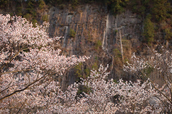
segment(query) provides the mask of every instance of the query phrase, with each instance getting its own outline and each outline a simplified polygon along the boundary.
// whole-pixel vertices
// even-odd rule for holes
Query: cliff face
[[[121,37],[127,39],[133,39],[137,40],[141,38],[140,34],[142,30],[142,24],[140,20],[135,15],[128,11],[122,14],[115,16],[112,15],[108,13],[105,7],[96,6],[90,5],[86,5],[82,6],[78,6],[78,8],[77,9],[73,11],[68,9],[61,9],[53,7],[49,11],[50,28],[49,29],[50,36],[64,36],[64,40],[62,42],[61,46],[66,49],[69,55],[74,54],[80,55],[85,54],[90,54],[91,49],[97,42],[101,42],[101,46],[104,50],[109,51],[114,48],[113,47],[115,44],[120,45],[119,42],[119,33],[121,33]],[[75,31],[75,35],[74,38],[71,38],[71,31]]]
[[[78,5],[75,10],[70,9],[70,4],[66,5],[67,8],[57,7],[50,7],[52,8],[45,7],[41,10],[37,11],[38,22],[41,23],[43,22],[40,20],[43,16],[48,16],[48,18],[50,24],[49,29],[49,33],[50,37],[57,36],[65,36],[61,40],[61,44],[56,47],[62,49],[62,53],[68,56],[73,55],[82,56],[80,55],[92,56],[87,62],[82,64],[79,69],[79,76],[88,76],[91,69],[98,69],[99,64],[105,64],[103,65],[109,64],[109,71],[112,73],[109,75],[115,79],[118,78],[122,78],[122,65],[125,59],[129,59],[134,48],[138,47],[140,39],[142,39],[141,34],[143,26],[141,20],[137,18],[137,15],[133,14],[129,11],[126,10],[124,13],[115,16],[110,13],[105,6],[93,5],[95,4],[87,5]],[[59,79],[62,83],[62,88],[66,88],[67,84],[73,83],[77,79],[78,75],[75,68],[73,68],[64,76]],[[6,12],[0,9],[0,12],[5,14]],[[13,9],[17,9],[14,5]]]
[[[115,58],[114,49],[118,49],[123,56],[129,57],[131,54],[131,47],[135,47],[139,46],[139,39],[141,39],[142,21],[136,17],[137,16],[129,11],[125,11],[124,13],[115,16],[109,13],[105,7],[90,5],[83,5],[85,6],[79,5],[76,10],[64,9],[60,9],[53,6],[49,11],[49,19],[50,25],[49,32],[50,36],[64,36],[64,39],[61,40],[61,44],[60,48],[62,49],[64,54],[69,55],[84,55],[91,56],[90,63],[87,63],[87,66],[91,65],[95,61],[94,57],[98,57],[98,63],[110,64],[111,68],[110,67],[111,73],[111,77],[116,78],[116,76],[121,77],[120,74],[115,71],[114,60]],[[71,69],[70,73],[62,79],[62,88],[65,88],[67,84],[73,83],[77,78],[75,74],[74,69]]]

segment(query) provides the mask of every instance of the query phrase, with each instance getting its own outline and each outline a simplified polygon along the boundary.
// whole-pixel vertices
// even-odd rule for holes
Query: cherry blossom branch
[[[5,97],[0,98],[0,102],[5,99],[15,94],[25,90],[27,89],[34,84],[44,78],[46,77],[44,76],[40,78],[27,85],[27,86],[22,89],[16,90],[13,92],[9,94],[4,96]]]
[[[12,73],[13,73],[26,72],[34,69],[25,69],[21,70],[17,70],[6,72],[0,73],[0,75]]]
[[[147,77],[149,82],[151,82],[151,83],[156,90],[161,94],[172,104],[172,100],[170,100],[161,90],[163,89],[160,90],[155,86],[153,80],[152,82],[150,78],[149,80],[149,78],[146,74],[141,71],[144,76]],[[164,86],[168,84],[166,82],[166,84]]]
[[[8,85],[8,87],[0,91],[0,93],[1,93],[7,90],[8,89],[9,89],[11,83],[12,83],[11,81]]]
[[[9,58],[9,62],[6,63],[0,68],[0,71],[2,69],[7,65],[9,64],[7,63],[10,63],[20,52],[19,50],[10,60]]]

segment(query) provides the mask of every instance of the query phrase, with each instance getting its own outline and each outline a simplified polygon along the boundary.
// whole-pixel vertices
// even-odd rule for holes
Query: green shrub
[[[34,10],[35,10],[34,5],[34,1],[29,0],[27,3],[27,9],[26,7],[27,13],[31,13],[31,15]]]
[[[148,76],[152,71],[153,73],[154,68],[152,67],[148,67],[144,69],[144,73]]]
[[[102,41],[101,40],[97,40],[96,44],[95,45],[96,50],[100,49],[102,45]]]
[[[113,79],[114,84],[115,83],[120,83],[115,79]]]
[[[108,4],[109,7],[110,5],[110,9],[111,11],[114,15],[122,13],[124,10],[124,9],[126,6],[128,2],[128,0],[114,0],[116,1],[112,0],[108,0],[104,3]]]
[[[65,9],[66,5],[64,4],[59,4],[59,8],[62,10],[63,9]]]
[[[71,0],[71,5],[72,3],[71,7],[72,5],[72,9],[76,9],[76,7],[79,3],[79,1],[77,0]]]
[[[9,4],[9,0],[0,0],[0,8],[2,8],[6,9],[7,5]]]
[[[85,78],[84,79],[88,77],[90,74],[90,69],[88,68],[84,68],[84,67],[83,63],[80,63],[74,67],[75,71],[75,74],[77,78],[77,81],[80,81],[81,78]]]
[[[92,93],[91,89],[92,88],[87,86],[81,85],[80,85],[78,89],[77,94],[78,95],[82,94],[83,92],[89,94],[91,91]]]
[[[168,40],[172,39],[172,33],[170,28],[166,28],[165,31],[165,35],[166,33],[165,38],[167,40]]]
[[[43,15],[42,18],[42,20],[48,22],[48,15]]]
[[[168,14],[168,12],[171,8],[170,3],[169,4],[168,0],[153,0],[154,3],[153,4],[151,10],[152,15],[154,15],[154,16],[156,20],[156,21],[160,22],[166,19],[166,18]]]
[[[32,21],[33,27],[36,27],[37,21],[38,20],[34,19]]]
[[[28,13],[24,15],[24,19],[25,18],[30,21],[31,19],[32,21],[32,15]]]
[[[92,70],[93,69],[97,70],[98,68],[98,66],[97,62],[94,62],[92,66]]]
[[[144,30],[143,35],[144,37],[146,42],[150,45],[154,40],[154,25],[151,20],[151,17],[148,15],[145,20],[144,25]]]
[[[72,29],[70,29],[69,33],[69,37],[74,38],[75,38],[76,32]]]
[[[97,61],[98,61],[98,57],[96,55],[94,59]]]
[[[122,56],[120,51],[116,48],[114,50],[113,48],[113,53],[116,59],[117,58],[121,58]]]
[[[43,9],[45,7],[45,3],[44,0],[40,0],[38,1],[39,7],[38,5],[39,9]]]
[[[119,49],[118,48],[114,48],[116,49],[113,49],[113,57],[114,59],[113,64],[114,66],[118,66],[120,69],[123,65],[122,55]]]
[[[75,75],[80,78],[81,76],[82,78],[82,63],[79,63],[79,64],[75,66],[75,72],[76,70]]]
[[[22,16],[22,7],[17,7],[16,10],[17,10],[17,14],[18,16]]]
[[[87,78],[90,74],[90,70],[91,69],[87,68],[84,70],[86,76]]]

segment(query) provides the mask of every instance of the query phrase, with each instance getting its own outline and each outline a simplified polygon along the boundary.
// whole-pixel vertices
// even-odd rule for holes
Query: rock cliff
[[[90,5],[80,5],[76,10],[62,9],[61,9],[54,7],[49,10],[49,17],[50,25],[49,32],[50,36],[64,36],[64,40],[62,42],[62,47],[66,49],[69,55],[74,54],[78,55],[83,54],[89,54],[89,50],[97,41],[101,41],[101,45],[103,49],[104,50],[109,51],[114,48],[113,47],[115,44],[120,45],[119,42],[119,33],[121,33],[121,37],[125,39],[132,39],[137,40],[141,38],[142,24],[141,20],[137,18],[135,14],[133,14],[129,11],[125,11],[124,13],[115,16],[109,13],[105,7],[96,6]],[[75,32],[75,36],[71,37],[70,33],[72,30]]]
[[[93,58],[98,57],[99,64],[101,63],[106,64],[110,64],[111,77],[116,78],[116,76],[120,77],[120,73],[115,72],[116,68],[114,66],[114,59],[120,61],[115,58],[114,53],[118,53],[113,50],[118,49],[124,58],[131,56],[132,51],[131,47],[139,47],[139,41],[141,38],[142,27],[142,23],[141,19],[137,18],[137,15],[133,14],[129,11],[125,11],[124,13],[115,16],[109,13],[106,7],[99,6],[95,5],[80,5],[74,10],[70,10],[70,8],[66,9],[62,9],[55,7],[50,8],[49,13],[49,23],[50,21],[49,33],[51,37],[56,36],[64,36],[64,39],[62,39],[60,48],[63,50],[63,53],[69,56],[74,54],[79,56],[84,55],[91,56],[91,62],[86,64],[88,66],[93,63],[94,63],[95,59]],[[67,84],[73,83],[77,78],[74,73],[73,68],[67,76],[62,79],[62,88],[65,88]],[[125,52],[123,56],[123,51]]]

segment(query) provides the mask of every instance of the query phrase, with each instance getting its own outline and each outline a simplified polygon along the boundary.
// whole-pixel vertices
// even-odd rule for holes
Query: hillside
[[[0,113],[53,113],[76,113],[80,112],[89,113],[141,113],[168,113],[172,112],[172,86],[171,88],[172,80],[171,76],[172,70],[172,4],[170,0],[1,0],[0,5],[0,82],[0,105]]]

